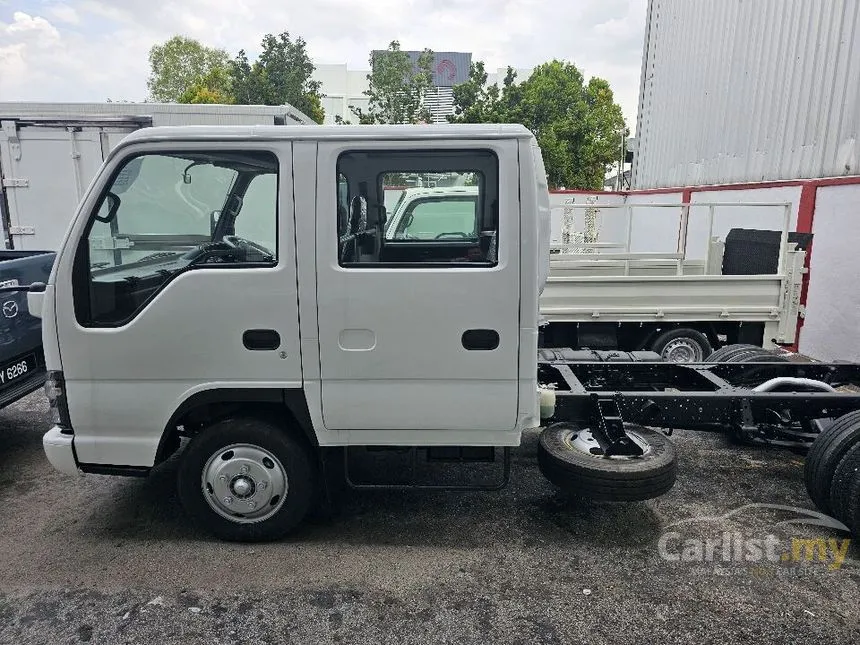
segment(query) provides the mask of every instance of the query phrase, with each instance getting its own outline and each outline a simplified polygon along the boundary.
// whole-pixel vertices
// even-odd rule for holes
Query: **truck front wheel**
[[[220,420],[194,436],[180,462],[178,473],[178,493],[184,509],[200,525],[222,539],[234,541],[261,541],[278,539],[296,527],[307,514],[314,495],[314,466],[309,451],[283,428],[270,421],[249,417]]]

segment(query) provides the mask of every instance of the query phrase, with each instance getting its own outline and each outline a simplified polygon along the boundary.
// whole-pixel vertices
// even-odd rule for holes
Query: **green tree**
[[[370,87],[363,93],[369,98],[367,111],[351,105],[350,109],[362,124],[412,124],[422,121],[429,121],[431,116],[425,100],[432,87],[433,52],[427,48],[423,50],[414,66],[408,54],[400,49],[400,43],[395,40],[390,43],[387,50],[372,53],[370,59],[371,71],[367,78]]]
[[[208,47],[193,39],[177,35],[159,45],[154,45],[149,51],[150,75],[147,84],[150,98],[155,101],[164,102],[180,102],[184,94],[194,86],[210,91],[214,96],[229,97],[229,78],[225,71],[229,58],[224,50]],[[216,83],[211,86],[205,83]]]
[[[487,87],[483,64],[475,63],[466,82],[454,88],[455,116],[450,120],[459,122],[522,123],[534,133],[542,150],[550,187],[602,189],[605,173],[618,158],[621,133],[625,126],[620,106],[616,104],[608,81],[595,77],[585,83],[581,72],[572,64],[555,60],[538,66],[529,78],[520,84],[515,84],[515,76],[510,68],[502,88],[495,85]]]
[[[191,104],[227,104],[234,103],[234,98],[229,92],[230,80],[228,68],[214,68],[209,74],[190,85],[180,96],[177,102]]]
[[[260,55],[256,61],[250,62],[245,51],[241,50],[229,66],[232,95],[237,104],[279,105],[289,103],[321,124],[324,118],[319,82],[312,79],[315,68],[307,51],[306,43],[301,37],[292,39],[287,31],[277,35],[268,34],[262,39]]]
[[[476,61],[471,64],[468,79],[452,88],[455,115],[447,117],[450,122],[459,123],[501,123],[508,122],[508,113],[514,100],[516,72],[509,66],[501,89],[497,83],[487,86],[487,76],[483,61]]]

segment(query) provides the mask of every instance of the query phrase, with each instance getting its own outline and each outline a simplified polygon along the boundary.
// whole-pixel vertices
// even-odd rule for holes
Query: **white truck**
[[[564,226],[572,230],[562,233],[568,244],[552,247],[549,278],[540,300],[541,344],[597,349],[650,350],[673,362],[701,362],[722,345],[744,342],[766,347],[793,344],[799,315],[806,237],[789,234],[790,204],[778,203],[717,203],[696,205],[702,215],[708,213],[701,232],[707,238],[707,248],[702,258],[689,257],[688,205],[655,203],[635,206],[637,222],[632,208],[623,206],[591,205],[566,206],[565,211],[576,211]],[[388,189],[391,212],[386,225],[386,239],[452,239],[476,236],[478,186],[440,184]],[[634,223],[643,232],[649,230],[645,220],[652,218],[656,225],[666,222],[666,216],[677,216],[678,245],[668,251],[631,252]],[[731,228],[724,236],[713,236],[715,216],[732,215],[740,208],[759,213],[758,221],[780,219],[780,229]],[[594,219],[612,214],[624,218],[619,241],[600,241]],[[414,180],[427,184],[419,173]],[[663,240],[652,241],[658,247]]]
[[[348,482],[362,486],[349,472],[351,447],[423,451],[429,459],[494,462],[503,453],[501,480],[485,487],[503,486],[510,473],[510,448],[543,418],[556,421],[541,434],[538,462],[547,478],[568,490],[603,500],[640,500],[665,493],[676,481],[673,444],[658,431],[624,421],[668,426],[711,427],[727,423],[758,439],[809,441],[809,420],[860,407],[860,396],[833,392],[838,383],[860,381],[858,366],[766,362],[691,366],[663,363],[653,353],[605,354],[538,348],[538,301],[549,272],[549,204],[544,166],[534,137],[522,126],[448,125],[443,126],[211,127],[151,128],[132,133],[110,152],[67,230],[47,284],[31,284],[27,295],[30,312],[41,317],[52,424],[42,443],[49,461],[61,472],[144,475],[179,450],[178,491],[187,513],[224,539],[271,540],[295,528],[325,487],[326,460],[342,455]],[[386,235],[383,187],[407,172],[473,183],[477,217],[412,229],[415,217],[403,235]],[[760,349],[741,348],[739,355],[779,360]]]

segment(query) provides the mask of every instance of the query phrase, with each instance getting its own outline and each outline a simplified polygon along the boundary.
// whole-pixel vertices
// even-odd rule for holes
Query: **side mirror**
[[[121,204],[120,198],[112,192],[107,192],[97,214],[93,215],[95,220],[106,223],[113,221]],[[101,213],[106,204],[107,205],[108,211],[106,215],[101,215]]]
[[[214,237],[219,219],[220,219],[221,211],[219,210],[213,210],[210,214],[209,222],[210,226],[210,237]]]

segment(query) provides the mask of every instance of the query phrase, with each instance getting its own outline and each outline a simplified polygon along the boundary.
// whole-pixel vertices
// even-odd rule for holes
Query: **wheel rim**
[[[204,497],[211,508],[222,517],[237,523],[250,523],[263,521],[274,515],[283,505],[288,489],[288,480],[285,469],[275,455],[261,447],[250,444],[233,444],[217,451],[208,459],[203,469],[201,485]]]
[[[687,363],[702,362],[704,357],[702,347],[693,340],[689,338],[676,338],[667,343],[661,353],[661,357],[666,361],[680,363]]]
[[[597,459],[607,459],[590,429],[579,429],[566,431],[562,437],[563,443],[570,449]],[[626,430],[627,435],[642,451],[642,455],[635,456],[625,455],[614,455],[607,458],[611,459],[625,460],[638,459],[651,452],[651,447],[649,443],[633,430]]]

